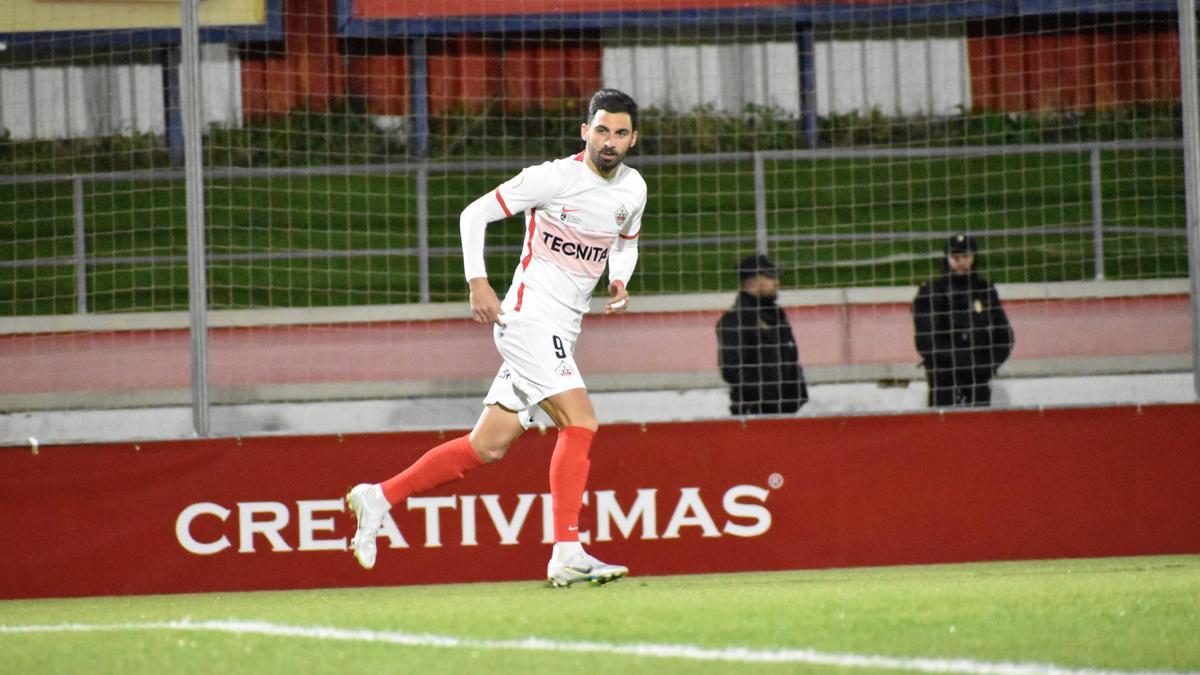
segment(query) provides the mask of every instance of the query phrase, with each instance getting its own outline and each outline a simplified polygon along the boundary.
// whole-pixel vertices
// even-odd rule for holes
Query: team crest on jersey
[[[615,221],[618,226],[623,226],[629,215],[628,211],[623,204],[614,214]]]
[[[568,377],[573,374],[573,370],[565,360],[560,362],[560,363],[556,369],[556,372],[562,377]]]

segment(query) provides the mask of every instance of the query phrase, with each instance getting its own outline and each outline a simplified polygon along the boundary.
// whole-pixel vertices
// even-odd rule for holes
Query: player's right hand
[[[483,324],[500,323],[499,318],[503,313],[499,299],[485,277],[477,277],[469,281],[470,289],[470,305],[474,321]]]

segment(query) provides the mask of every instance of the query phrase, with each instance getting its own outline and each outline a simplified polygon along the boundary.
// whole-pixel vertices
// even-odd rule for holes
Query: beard
[[[623,156],[615,151],[610,155],[603,154],[601,150],[595,150],[589,149],[590,156],[594,165],[599,168],[606,171],[611,170],[618,166],[623,161]]]

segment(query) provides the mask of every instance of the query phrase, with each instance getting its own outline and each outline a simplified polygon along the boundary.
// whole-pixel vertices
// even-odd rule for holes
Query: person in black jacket
[[[929,407],[986,406],[991,402],[990,380],[1009,356],[1014,344],[1013,332],[994,286],[975,271],[977,244],[974,238],[964,234],[956,234],[945,243],[941,274],[921,285],[912,306],[916,348],[921,356],[929,387],[928,402]]]
[[[741,288],[733,307],[722,316],[717,324],[718,356],[722,378],[730,384],[731,414],[736,415],[795,413],[808,401],[808,394],[792,329],[784,312],[776,304],[779,286],[777,269],[766,256],[756,255],[745,259],[739,264],[738,272]]]

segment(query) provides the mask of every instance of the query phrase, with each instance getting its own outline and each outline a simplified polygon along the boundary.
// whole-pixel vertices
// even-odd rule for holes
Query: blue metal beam
[[[180,63],[180,47],[176,45],[164,45],[161,49],[165,136],[167,140],[172,166],[184,166],[185,162],[183,139],[182,110],[179,67]]]
[[[796,36],[798,55],[799,85],[799,101],[800,105],[799,118],[801,132],[806,140],[807,148],[814,149],[818,144],[816,83],[815,76],[815,38],[813,24],[799,24],[796,29]]]
[[[413,122],[412,140],[413,154],[420,157],[427,157],[429,153],[430,139],[427,46],[427,37],[421,36],[412,39],[409,46],[409,71],[411,87],[410,94],[410,112]]]

